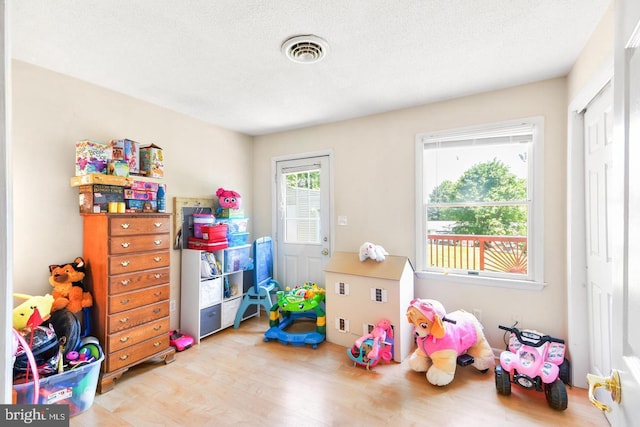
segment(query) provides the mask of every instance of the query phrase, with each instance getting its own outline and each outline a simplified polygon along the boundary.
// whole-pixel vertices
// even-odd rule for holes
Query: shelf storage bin
[[[228,241],[228,246],[231,247],[240,246],[248,244],[249,234],[248,232],[240,232],[236,233],[229,233],[227,237]]]
[[[250,269],[252,264],[250,256],[251,245],[246,245],[242,246],[234,247],[225,249],[224,260],[224,272],[231,272]]]

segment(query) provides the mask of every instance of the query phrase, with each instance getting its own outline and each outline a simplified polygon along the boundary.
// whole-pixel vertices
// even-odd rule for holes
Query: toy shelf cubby
[[[253,284],[252,272],[249,270],[251,245],[243,245],[210,252],[193,249],[182,249],[182,256],[180,319],[180,332],[193,336],[196,344],[203,338],[233,325],[237,311],[242,301],[243,296]],[[201,263],[206,261],[207,254],[212,254],[218,265],[218,270],[208,277],[203,277]],[[242,320],[258,315],[257,306],[247,308]]]

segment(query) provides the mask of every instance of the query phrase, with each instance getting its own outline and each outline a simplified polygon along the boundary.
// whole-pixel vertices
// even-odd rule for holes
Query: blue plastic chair
[[[254,286],[247,291],[237,312],[234,323],[234,328],[238,328],[247,308],[253,305],[262,306],[268,315],[273,305],[271,297],[276,291],[281,290],[279,283],[273,277],[273,246],[271,237],[267,236],[256,239],[253,243],[254,265],[253,275],[254,277]]]

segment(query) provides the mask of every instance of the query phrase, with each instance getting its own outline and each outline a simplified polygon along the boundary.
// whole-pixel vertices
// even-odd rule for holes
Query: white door
[[[276,256],[277,262],[276,277],[281,285],[290,287],[307,282],[312,282],[324,287],[324,268],[331,255],[331,164],[329,155],[322,155],[276,161]]]
[[[617,0],[616,5],[616,27],[614,85],[614,142],[612,152],[613,173],[609,201],[611,255],[613,260],[612,269],[611,322],[611,372],[589,378],[589,396],[608,406],[607,418],[612,426],[636,426],[640,417],[640,335],[637,328],[640,323],[640,220],[640,29],[640,3],[636,0]]]
[[[610,83],[589,103],[584,114],[584,138],[586,222],[587,288],[587,298],[589,306],[589,328],[590,344],[589,349],[590,361],[589,372],[599,375],[608,375],[611,370],[611,346],[612,316],[611,307],[613,291],[613,263],[611,250],[610,219],[609,207],[611,203],[612,168],[613,130],[613,91]]]

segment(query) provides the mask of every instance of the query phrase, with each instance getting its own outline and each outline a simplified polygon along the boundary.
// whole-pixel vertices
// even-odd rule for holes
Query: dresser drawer
[[[112,353],[123,349],[130,346],[138,344],[144,341],[170,332],[170,321],[168,317],[139,326],[125,331],[110,335],[108,338],[108,353]]]
[[[109,218],[109,227],[111,236],[118,236],[142,234],[169,233],[170,231],[169,216],[162,215],[164,216],[145,217],[125,216],[114,216]]]
[[[109,295],[122,293],[170,282],[170,268],[164,268],[111,276],[109,276]]]
[[[166,284],[137,291],[114,295],[109,297],[109,304],[108,306],[109,314],[113,314],[166,300],[168,300],[170,296],[170,285]]]
[[[107,371],[110,372],[127,366],[148,358],[154,354],[168,348],[170,338],[168,333],[167,333],[122,350],[111,354],[107,358]]]
[[[170,255],[169,251],[163,251],[159,252],[152,252],[140,254],[120,255],[109,257],[109,270],[110,274],[118,274],[130,272],[164,267],[168,267],[170,262]]]
[[[125,254],[137,252],[160,250],[166,250],[170,248],[170,235],[166,233],[164,234],[141,235],[129,236],[119,236],[110,238],[109,247],[110,254]]]
[[[169,316],[169,300],[162,302],[112,315],[108,315],[108,332],[109,334],[122,331],[142,324],[148,322]]]

